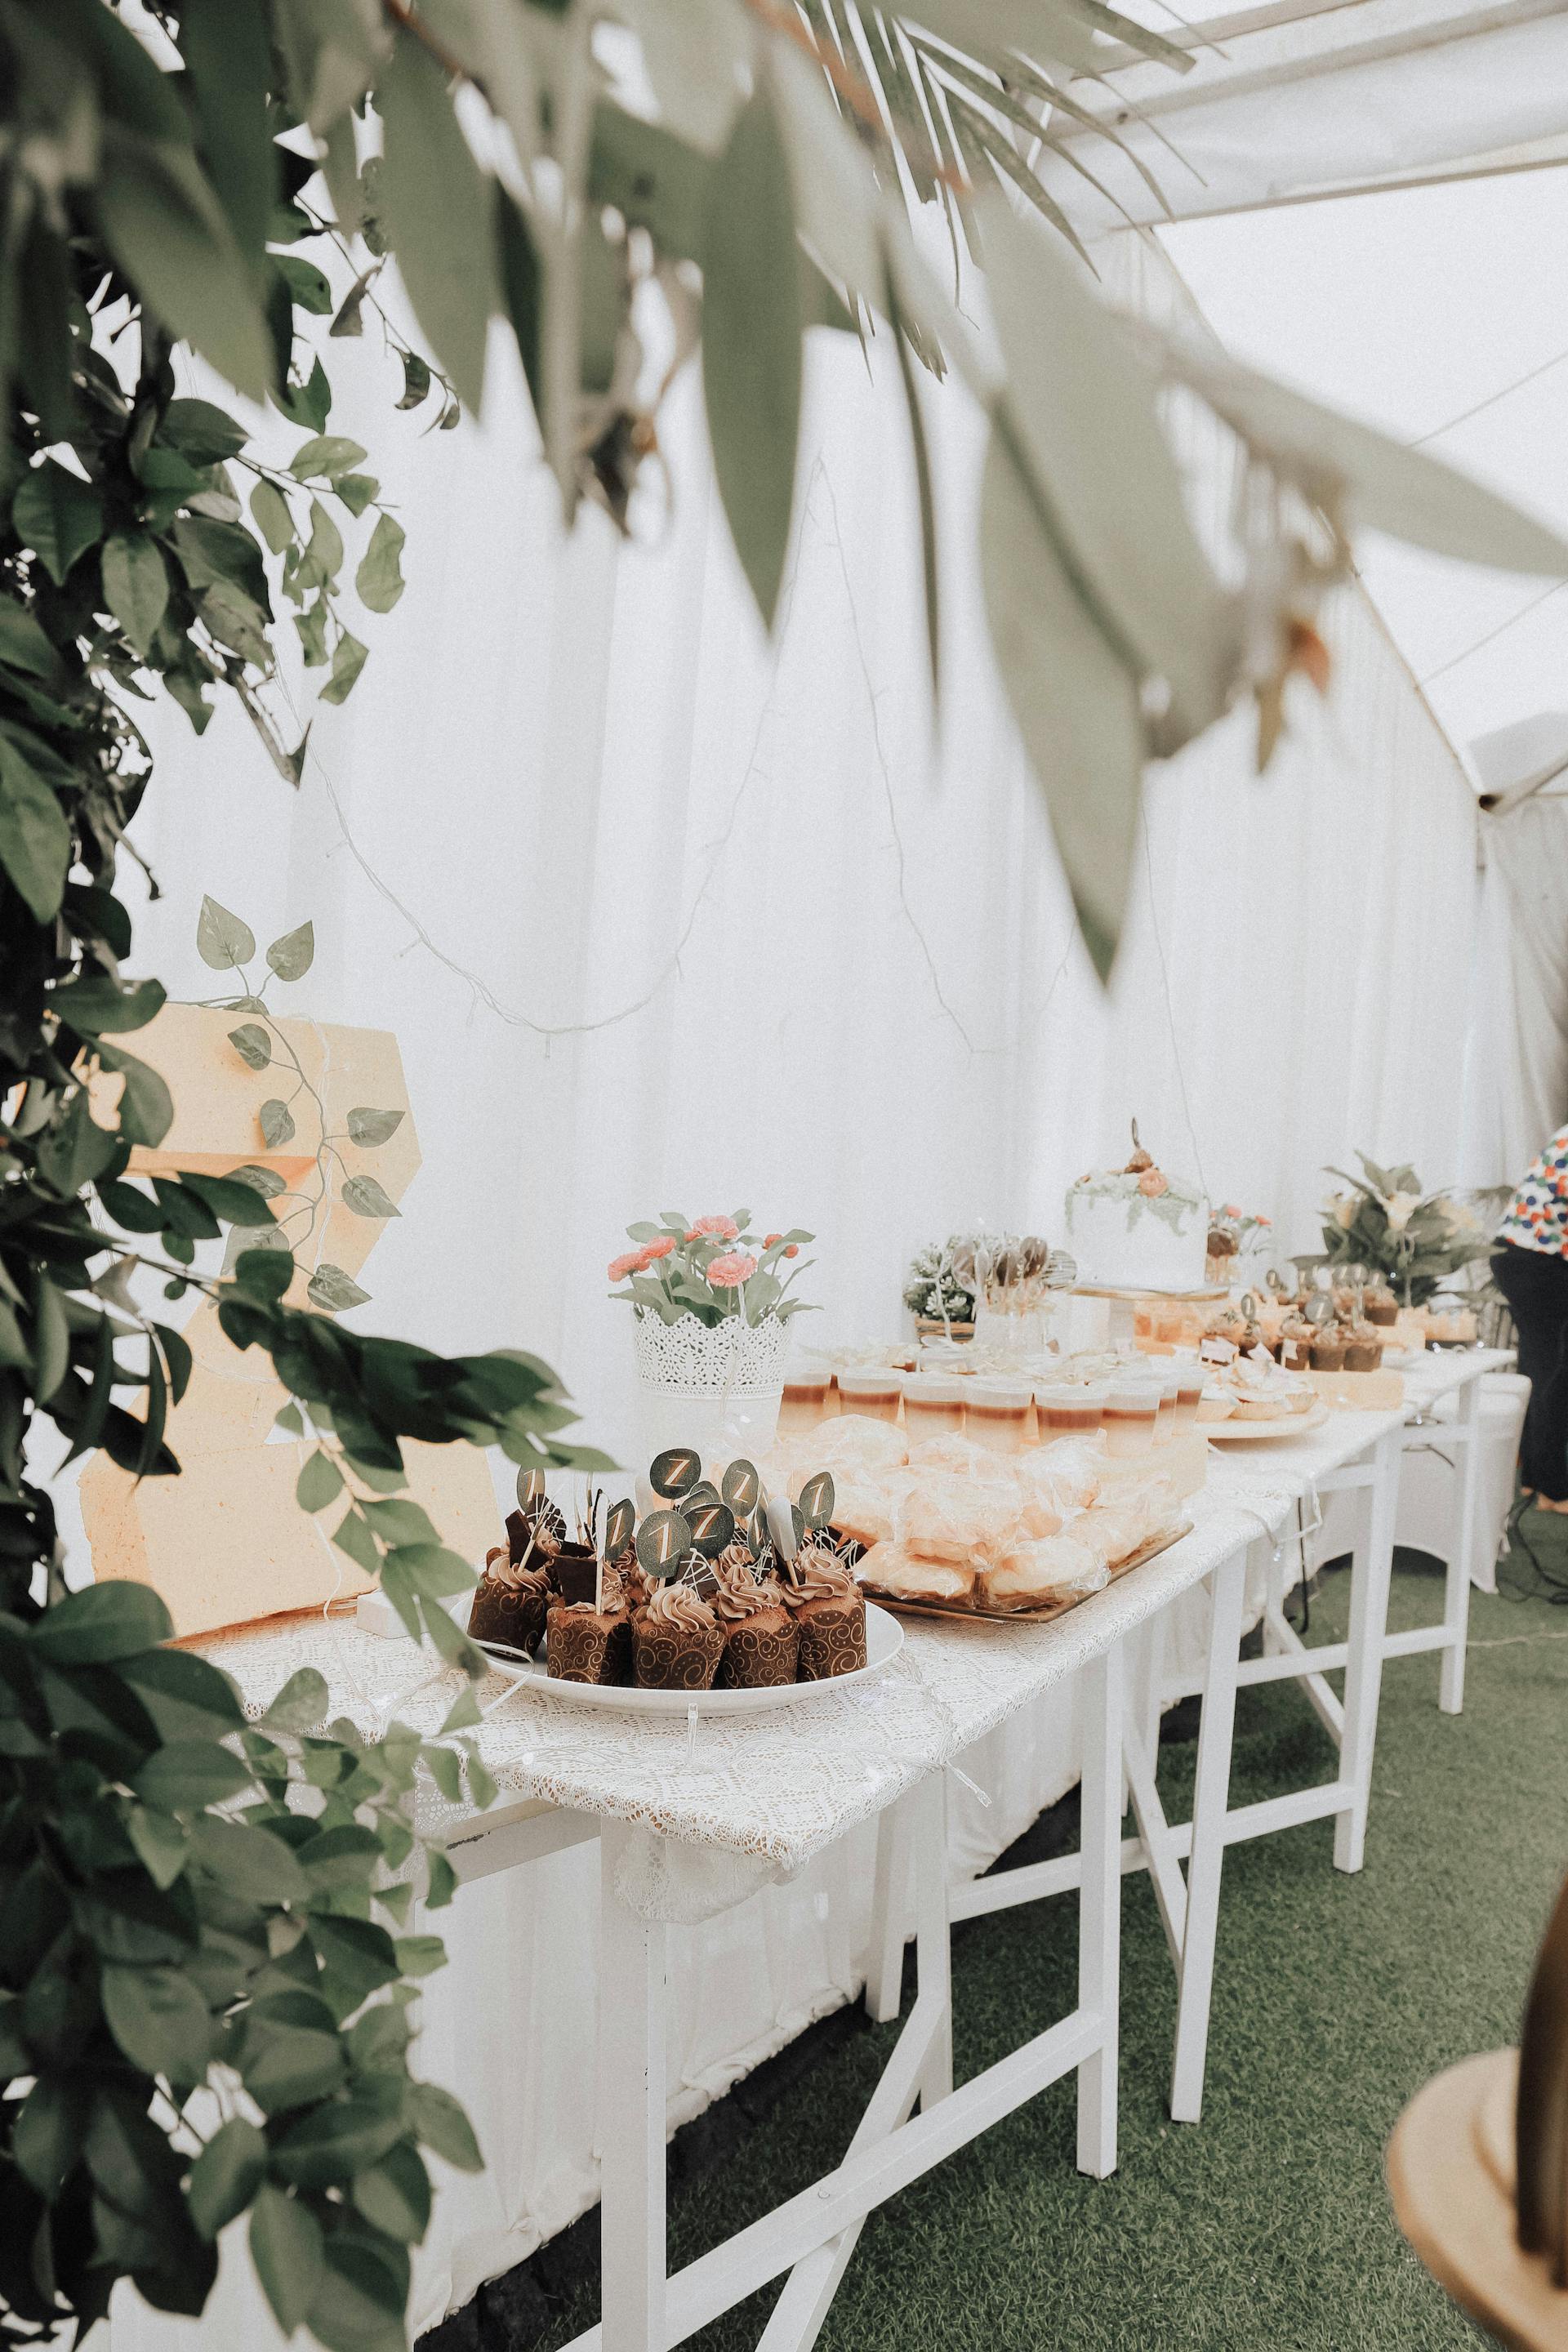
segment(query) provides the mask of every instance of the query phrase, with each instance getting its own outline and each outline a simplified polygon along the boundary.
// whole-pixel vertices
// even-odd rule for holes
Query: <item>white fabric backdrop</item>
[[[628,1337],[602,1271],[628,1220],[671,1204],[693,1213],[750,1202],[768,1223],[816,1228],[824,1334],[892,1332],[910,1249],[976,1215],[1059,1235],[1062,1191],[1081,1170],[1123,1150],[1130,1114],[1160,1155],[1312,1245],[1320,1165],[1356,1145],[1452,1177],[1476,914],[1474,804],[1455,762],[1361,599],[1344,593],[1326,618],[1337,683],[1326,707],[1300,688],[1289,742],[1259,782],[1241,717],[1153,780],[1127,946],[1109,1000],[1094,987],[981,628],[968,547],[978,435],[956,391],[929,398],[947,526],[946,689],[941,741],[929,729],[910,482],[883,354],[815,338],[798,551],[775,649],[763,646],[710,490],[693,383],[679,385],[663,425],[677,487],[672,525],[660,545],[619,547],[595,513],[563,545],[518,391],[499,362],[488,423],[426,440],[385,410],[387,374],[374,350],[344,346],[334,430],[359,430],[408,528],[408,586],[348,708],[318,714],[303,789],[291,795],[232,712],[197,747],[177,712],[153,715],[160,774],[137,835],[167,894],[142,922],[142,956],[184,994],[209,992],[192,940],[204,888],[270,936],[312,917],[321,946],[297,1009],[398,1032],[425,1165],[369,1267],[363,1322],[448,1348],[527,1344],[563,1369],[595,1438],[628,1458],[635,1442]],[[595,1991],[591,1857],[577,1853],[467,1896],[453,1967],[429,2001],[429,2071],[473,2098],[493,2168],[446,2203],[421,2269],[420,2323],[566,2221],[595,2191],[582,2069]],[[694,1936],[671,2033],[673,2121],[856,1988],[866,1853],[848,1848]],[[960,1808],[954,1863],[975,1867],[1073,1778],[1068,1726],[1037,1746],[1026,1731],[975,1771],[1007,1792],[990,1815]],[[116,2314],[115,2352],[161,2352],[192,2333],[126,2301]],[[242,2265],[200,2333],[265,2340]]]

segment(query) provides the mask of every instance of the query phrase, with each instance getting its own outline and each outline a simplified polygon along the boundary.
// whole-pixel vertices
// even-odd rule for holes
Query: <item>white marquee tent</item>
[[[1055,1231],[1066,1184],[1122,1143],[1131,1113],[1163,1158],[1311,1245],[1323,1164],[1363,1149],[1415,1162],[1428,1181],[1500,1180],[1568,1108],[1568,983],[1550,866],[1562,811],[1542,797],[1502,818],[1482,817],[1471,778],[1359,585],[1339,591],[1322,619],[1335,669],[1327,700],[1294,683],[1289,739],[1261,781],[1242,715],[1152,778],[1129,937],[1109,996],[1095,984],[990,656],[967,551],[979,437],[958,390],[927,393],[947,520],[947,692],[934,730],[925,679],[912,481],[880,456],[900,394],[883,353],[814,338],[797,542],[775,645],[763,645],[715,506],[694,384],[678,385],[663,425],[674,497],[662,537],[623,545],[595,511],[563,542],[521,393],[496,344],[486,420],[427,440],[391,411],[384,362],[371,343],[341,345],[334,429],[360,430],[408,530],[408,586],[349,706],[318,713],[300,793],[290,797],[235,713],[220,712],[198,754],[177,711],[153,718],[162,779],[138,837],[164,889],[141,934],[176,993],[206,994],[193,914],[207,890],[269,937],[311,917],[320,950],[299,1008],[398,1033],[425,1167],[367,1272],[366,1322],[453,1349],[524,1343],[559,1365],[602,1444],[635,1449],[629,1338],[603,1278],[626,1223],[678,1201],[693,1214],[749,1200],[771,1224],[815,1228],[826,1336],[889,1329],[911,1247],[974,1217]],[[1114,78],[1122,132],[1153,154],[1174,210],[1190,214],[1542,160],[1568,134],[1568,11],[1532,0],[1300,0],[1203,21],[1186,81],[1138,66]],[[429,1996],[427,2067],[468,2101],[492,2168],[444,2197],[417,2274],[421,2326],[573,2217],[596,2194],[593,2135],[570,2057],[593,2015],[593,1863],[580,1850],[476,1889],[455,1962]],[[856,1853],[836,1852],[799,1880],[697,1929],[671,2041],[671,2120],[691,2112],[858,1985]],[[956,1852],[974,1868],[1067,1785],[1069,1726],[1047,1741],[1016,1733],[984,1762],[993,1809],[959,1808]],[[202,2330],[270,2341],[240,2257]],[[1152,247],[1121,230],[1112,274],[1130,300],[1171,299]],[[123,2299],[114,2352],[166,2352],[191,2331]],[[505,2063],[465,2021],[510,2002]],[[1223,452],[1192,451],[1205,494],[1222,494]],[[1068,174],[1062,193],[1093,231],[1092,193]],[[1110,179],[1135,209],[1142,182]]]

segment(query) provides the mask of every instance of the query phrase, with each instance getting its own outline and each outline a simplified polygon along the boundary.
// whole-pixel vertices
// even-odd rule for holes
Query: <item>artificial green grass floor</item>
[[[1481,2342],[1408,2253],[1392,2221],[1382,2179],[1382,2147],[1404,2103],[1426,2078],[1459,2057],[1514,2040],[1529,1968],[1568,1852],[1568,1607],[1475,1595],[1465,1713],[1454,1719],[1437,1711],[1436,1656],[1394,1661],[1385,1671],[1365,1870],[1351,1878],[1331,1868],[1332,1824],[1318,1822],[1227,1852],[1204,2118],[1196,2127],[1171,2125],[1164,2107],[1175,2005],[1172,1972],[1147,1876],[1124,1880],[1120,2169],[1099,2184],[1074,2171],[1074,2082],[1057,2084],[872,2215],[818,2340],[825,2352],[1440,2352]],[[675,2190],[669,2210],[672,2270],[819,2177],[840,2158],[898,2031],[890,2025],[854,2036],[801,2083],[710,2172]],[[1069,1896],[969,1923],[954,1934],[955,2078],[962,2083],[1074,2005],[1077,1905]],[[1244,1690],[1238,1698],[1233,1805],[1331,1775],[1333,1748],[1298,1692],[1281,1683]],[[1428,1622],[1442,1613],[1441,1576],[1405,1558],[1394,1580],[1390,1625]],[[696,2352],[738,2352],[758,2342],[775,2285],[691,2337]],[[1159,1780],[1172,1819],[1188,1814],[1194,1750],[1190,1743],[1163,1747]],[[1331,1572],[1312,1605],[1311,1640],[1342,1638],[1349,1577]],[[596,2294],[584,2287],[553,2312],[540,2347],[562,2345],[596,2317]],[[1525,1522],[1541,1558],[1568,1580],[1568,1520]]]

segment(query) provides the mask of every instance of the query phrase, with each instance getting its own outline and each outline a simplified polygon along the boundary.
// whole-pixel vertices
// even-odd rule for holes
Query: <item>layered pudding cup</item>
[[[864,1370],[842,1370],[837,1373],[837,1387],[843,1413],[868,1416],[889,1423],[898,1423],[904,1389],[904,1374],[888,1369]]]
[[[1114,1459],[1127,1459],[1149,1452],[1153,1446],[1161,1406],[1162,1386],[1158,1379],[1134,1373],[1112,1378],[1104,1407],[1103,1423],[1108,1454]]]
[[[779,1433],[807,1431],[818,1425],[827,1415],[831,1375],[826,1370],[819,1372],[798,1369],[785,1373],[778,1422]]]
[[[1037,1383],[1033,1391],[1041,1442],[1048,1443],[1063,1437],[1093,1434],[1100,1429],[1110,1390],[1109,1381],[1079,1382],[1056,1381]]]
[[[1179,1393],[1179,1381],[1173,1366],[1168,1359],[1159,1364],[1157,1370],[1159,1402],[1156,1420],[1155,1444],[1170,1444],[1175,1435]]]
[[[1023,1451],[1032,1442],[1034,1416],[1033,1391],[1030,1383],[973,1378],[966,1389],[966,1433],[971,1439],[994,1452],[1010,1454]]]
[[[971,1380],[918,1372],[908,1377],[902,1385],[905,1423],[910,1440],[949,1433],[963,1433],[965,1423],[965,1402],[973,1383]]]
[[[1196,1354],[1179,1354],[1172,1360],[1177,1383],[1174,1420],[1177,1433],[1196,1425],[1205,1381],[1205,1368]]]

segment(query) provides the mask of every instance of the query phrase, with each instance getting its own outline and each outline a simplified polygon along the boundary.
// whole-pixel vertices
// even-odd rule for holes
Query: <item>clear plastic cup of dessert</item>
[[[911,1440],[948,1433],[963,1433],[965,1423],[965,1400],[973,1384],[971,1380],[918,1372],[908,1377],[903,1385],[905,1423]]]
[[[780,1434],[806,1431],[816,1427],[827,1416],[830,1372],[796,1367],[785,1370],[777,1427]]]
[[[1205,1374],[1204,1367],[1196,1353],[1180,1353],[1171,1359],[1177,1383],[1175,1409],[1175,1425],[1178,1432],[1194,1426],[1197,1421]]]
[[[1036,1383],[1034,1393],[1041,1441],[1048,1443],[1063,1437],[1092,1434],[1101,1428],[1105,1406],[1111,1389],[1109,1381],[1047,1381]]]
[[[1158,1390],[1158,1402],[1154,1443],[1159,1445],[1168,1444],[1175,1435],[1176,1414],[1179,1393],[1179,1380],[1170,1359],[1162,1359],[1155,1370]]]
[[[973,1442],[1000,1454],[1017,1454],[1030,1442],[1030,1424],[1033,1419],[1033,1391],[1030,1383],[977,1378],[971,1381],[966,1391],[966,1433]]]
[[[904,1374],[883,1368],[841,1370],[837,1377],[842,1412],[847,1414],[863,1415],[891,1423],[898,1423],[904,1385]]]
[[[1132,1457],[1152,1450],[1160,1411],[1162,1390],[1159,1380],[1134,1371],[1113,1377],[1104,1406],[1103,1422],[1108,1455],[1118,1460]]]

